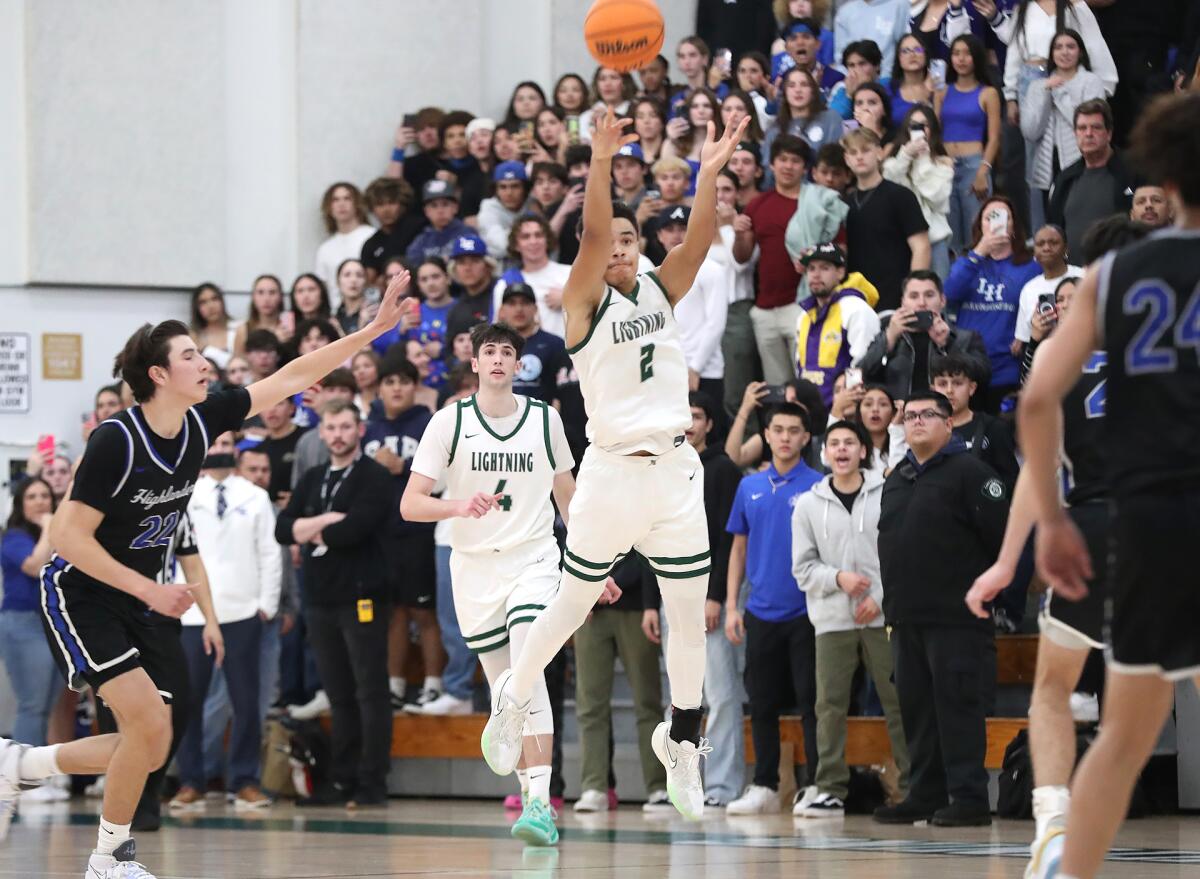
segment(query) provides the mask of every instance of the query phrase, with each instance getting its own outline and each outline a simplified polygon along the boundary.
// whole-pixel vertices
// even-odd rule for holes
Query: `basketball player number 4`
[[[507,479],[500,479],[493,493],[495,495],[499,496],[497,502],[500,508],[505,512],[511,511],[512,503],[511,495],[504,493]]]
[[[654,344],[646,344],[641,347],[640,352],[641,356],[640,361],[640,381],[644,382],[653,377],[653,357],[655,346]]]

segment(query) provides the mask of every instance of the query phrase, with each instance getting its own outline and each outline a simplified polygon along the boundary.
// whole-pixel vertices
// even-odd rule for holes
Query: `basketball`
[[[596,0],[587,14],[584,25],[584,35],[589,52],[600,65],[622,72],[637,70],[649,64],[659,53],[664,43],[665,29],[662,14],[654,0]]]

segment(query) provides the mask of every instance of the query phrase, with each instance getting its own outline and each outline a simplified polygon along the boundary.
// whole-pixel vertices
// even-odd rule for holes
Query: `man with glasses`
[[[907,825],[924,819],[937,826],[980,826],[990,824],[986,754],[986,714],[995,683],[995,657],[990,622],[975,618],[962,601],[975,577],[988,568],[1001,543],[1007,518],[1009,491],[993,469],[969,453],[963,441],[953,434],[951,402],[939,392],[925,391],[909,395],[902,415],[909,452],[887,479],[882,493],[878,543],[883,587],[883,612],[890,625],[895,681],[911,763],[908,796],[899,804],[875,810],[876,821]]]

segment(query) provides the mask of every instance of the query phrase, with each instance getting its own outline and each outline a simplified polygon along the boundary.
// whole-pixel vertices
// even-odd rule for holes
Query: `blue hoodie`
[[[1000,260],[980,256],[972,250],[953,263],[945,285],[947,302],[958,307],[957,326],[977,332],[982,338],[992,366],[991,385],[995,387],[1019,385],[1019,361],[1010,354],[1010,347],[1015,337],[1015,327],[1021,290],[1028,281],[1041,274],[1041,266],[1032,259],[1021,265],[1014,264],[1012,257]]]

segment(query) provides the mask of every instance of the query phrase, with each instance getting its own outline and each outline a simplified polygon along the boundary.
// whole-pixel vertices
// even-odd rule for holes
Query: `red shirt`
[[[759,308],[772,309],[793,304],[797,301],[797,290],[801,277],[795,270],[794,265],[785,245],[785,234],[788,223],[797,209],[798,199],[782,196],[774,189],[758,196],[746,206],[745,212],[752,220],[754,234],[760,250],[756,304]]]

